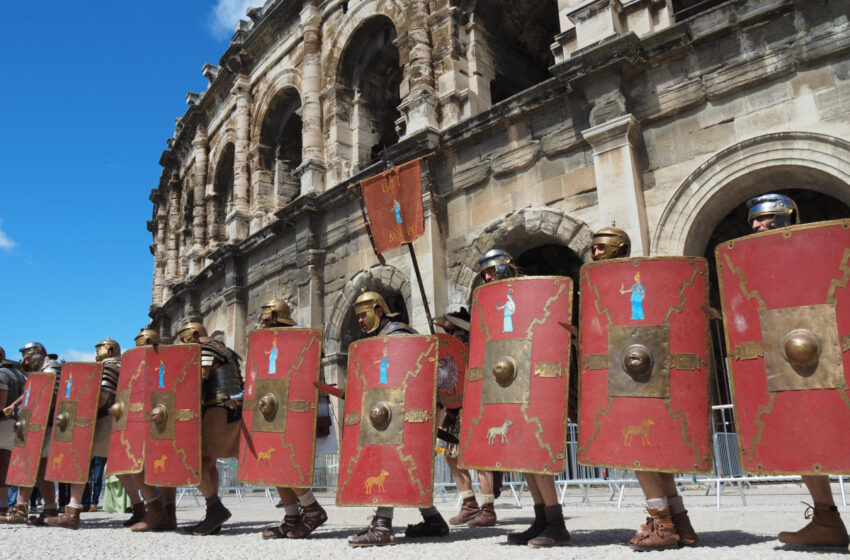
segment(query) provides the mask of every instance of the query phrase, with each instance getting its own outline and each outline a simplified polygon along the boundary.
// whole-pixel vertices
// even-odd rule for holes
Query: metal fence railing
[[[737,436],[735,429],[732,405],[712,406],[713,421],[714,471],[711,475],[676,475],[676,484],[693,483],[706,485],[706,495],[716,492],[716,507],[720,508],[724,491],[730,487],[740,498],[743,505],[747,505],[745,490],[752,487],[753,482],[800,481],[800,476],[757,476],[744,473],[739,460]],[[561,503],[566,504],[568,490],[572,487],[579,489],[582,503],[590,503],[590,488],[608,488],[608,501],[617,500],[618,508],[625,501],[627,488],[639,485],[634,471],[583,466],[577,462],[579,440],[577,424],[569,420],[566,446],[567,458],[565,471],[555,477]],[[263,491],[272,504],[278,499],[273,487],[252,487],[238,481],[236,459],[218,459],[217,465],[219,474],[221,496],[233,494],[243,502],[246,491]],[[314,466],[313,489],[335,492],[339,470],[339,455],[334,453],[317,455]],[[442,455],[436,455],[434,467],[435,496],[446,502],[451,499],[460,504],[460,496],[448,465]],[[528,487],[522,473],[503,473],[502,495],[508,494],[516,506],[520,508],[523,494]],[[845,476],[832,476],[838,485],[843,505],[847,507],[847,492],[845,486]],[[196,505],[200,505],[197,488],[180,488],[178,503],[186,495],[194,498]],[[477,475],[472,471],[473,486],[478,487]]]

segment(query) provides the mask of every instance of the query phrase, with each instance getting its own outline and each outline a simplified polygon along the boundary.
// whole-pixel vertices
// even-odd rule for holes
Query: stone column
[[[436,109],[437,101],[435,94],[431,44],[429,29],[429,15],[428,0],[408,0],[409,28],[406,37],[400,43],[400,58],[407,61],[405,71],[408,93],[402,92],[403,100],[399,108],[405,119],[404,137],[427,128],[437,129]]]
[[[155,220],[156,228],[155,256],[156,270],[156,281],[159,291],[157,295],[158,305],[162,305],[170,296],[170,290],[167,286],[165,274],[167,257],[167,241],[166,237],[167,221],[167,210],[165,201],[160,197],[157,201],[156,216]]]
[[[194,157],[193,180],[193,190],[192,194],[193,202],[192,247],[190,253],[189,274],[195,277],[204,267],[204,254],[207,242],[206,205],[206,190],[208,159],[208,144],[206,130],[199,125],[193,141]]]
[[[302,161],[295,173],[300,176],[301,194],[324,191],[326,165],[324,158],[324,142],[321,100],[321,50],[320,33],[321,15],[314,0],[306,0],[301,11],[301,27],[303,39],[304,56],[302,69]]]
[[[247,77],[240,75],[236,80],[231,92],[236,98],[236,136],[234,160],[234,179],[233,206],[226,218],[226,222],[229,242],[235,243],[245,239],[249,235],[248,221],[250,217],[250,212],[248,196],[250,181],[249,150],[250,130],[250,109],[251,101],[250,84]]]
[[[180,183],[175,173],[169,183],[169,194],[167,228],[167,250],[166,273],[165,284],[170,287],[179,282],[179,251],[178,253],[179,235]]]
[[[593,148],[594,168],[599,204],[600,227],[610,225],[616,219],[616,226],[629,234],[632,244],[632,256],[649,256],[649,240],[641,174],[637,163],[636,148],[640,141],[641,134],[639,123],[630,113],[611,119],[581,132],[583,136]]]
[[[247,342],[247,291],[242,284],[242,276],[239,270],[241,265],[238,258],[234,257],[225,262],[225,287],[222,292],[226,308],[225,315],[226,319],[225,338],[226,345],[242,356],[246,356]]]

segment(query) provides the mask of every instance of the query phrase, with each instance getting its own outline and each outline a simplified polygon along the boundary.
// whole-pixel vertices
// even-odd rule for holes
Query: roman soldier
[[[145,483],[145,470],[130,475],[137,486],[143,500],[141,505],[134,504],[132,517],[124,522],[123,526],[129,526],[132,531],[136,532],[159,531],[172,531],[177,529],[176,510],[176,487],[155,487]],[[161,342],[159,332],[149,328],[142,328],[134,339],[136,348],[147,346],[158,346]],[[147,383],[146,379],[142,378],[135,381],[139,383]]]
[[[222,504],[218,495],[219,479],[216,463],[218,458],[235,457],[238,453],[243,385],[240,369],[241,357],[222,343],[208,337],[205,327],[200,322],[190,322],[177,333],[181,343],[201,343],[202,389],[202,433],[201,437],[202,459],[202,476],[199,488],[206,501],[206,513],[202,522],[186,530],[195,535],[207,535],[217,532],[231,516],[231,512]]]
[[[109,414],[110,408],[114,404],[121,364],[121,351],[119,343],[108,337],[95,346],[96,351],[95,360],[103,364],[98,401],[96,426],[94,433],[91,456],[105,459],[108,454],[111,430],[113,421]],[[82,502],[85,483],[71,483],[70,488],[70,500],[62,514],[46,520],[47,525],[72,529],[78,529],[80,525],[80,514],[83,507]],[[128,493],[135,505],[141,503],[138,494],[138,490],[130,477],[126,477],[129,481]]]
[[[16,505],[4,516],[0,519],[0,523],[13,524],[29,524],[39,526],[45,525],[45,519],[58,516],[59,514],[55,499],[55,492],[56,488],[54,482],[46,480],[44,476],[47,463],[46,459],[49,451],[50,432],[52,425],[52,411],[49,415],[50,420],[44,437],[39,464],[37,479],[40,492],[44,500],[44,508],[39,515],[28,519],[28,509],[29,499],[33,491],[33,487],[20,486]],[[42,372],[52,373],[56,375],[53,391],[53,396],[58,392],[61,363],[56,355],[47,353],[44,346],[38,342],[30,342],[19,350],[22,356],[22,368],[25,373]]]
[[[4,349],[0,346],[0,404],[3,408],[3,413],[0,417],[0,503],[8,503],[8,487],[5,483],[6,474],[8,469],[15,437],[14,426],[16,419],[15,411],[22,398],[27,378],[14,362],[7,361]],[[0,515],[8,513],[9,506],[1,506]]]
[[[838,546],[845,547],[849,545],[848,533],[835,504],[828,475],[802,475],[802,479],[813,500],[814,505],[809,507],[806,512],[806,518],[812,521],[797,532],[780,532],[778,538],[782,543],[798,546]],[[763,232],[799,224],[799,214],[796,203],[788,197],[780,194],[766,194],[751,199],[747,202],[748,212],[748,221],[754,233]]]
[[[678,492],[674,477],[672,473],[641,470],[635,470],[637,477],[646,498],[647,510],[649,514],[646,524],[642,525],[629,542],[630,546],[638,550],[656,550],[680,546],[695,546],[699,539],[692,527],[681,497]],[[628,234],[624,231],[615,227],[605,227],[592,234],[592,261],[600,261],[629,257],[631,244]]]
[[[537,548],[544,548],[566,545],[571,537],[565,525],[562,507],[558,498],[554,475],[526,473],[525,477],[534,503],[535,518],[530,527],[522,532],[509,533],[507,537],[508,544],[517,545],[527,545]],[[483,284],[520,276],[520,272],[508,250],[493,248],[484,253],[478,261],[478,272]],[[511,318],[515,310],[515,304],[508,293],[508,298],[502,309],[506,322]]]
[[[500,492],[501,480],[501,472],[477,470],[481,493],[481,506],[476,499],[469,470],[458,468],[457,461],[459,450],[458,439],[460,435],[460,408],[446,407],[442,428],[452,441],[445,441],[444,457],[462,498],[461,509],[456,516],[449,519],[449,525],[467,525],[471,527],[487,527],[496,525],[497,518],[494,507],[494,503]],[[470,315],[465,307],[459,310],[434,319],[434,324],[440,327],[448,334],[458,339],[468,348]],[[442,359],[438,375],[441,380],[444,376]]]
[[[417,334],[415,330],[405,323],[393,320],[400,314],[392,312],[383,297],[379,293],[368,291],[361,294],[355,302],[354,309],[360,328],[367,337],[385,337],[404,334]],[[348,545],[355,547],[393,545],[396,544],[393,532],[392,522],[394,507],[381,506],[377,508],[374,516],[368,526],[354,535],[348,536]],[[408,525],[404,535],[409,538],[440,537],[448,535],[449,527],[437,509],[433,506],[419,509],[424,521],[414,525]]]
[[[280,525],[267,528],[262,532],[263,539],[276,538],[304,538],[328,520],[327,513],[318,502],[309,488],[276,487],[284,508],[284,519]],[[290,306],[284,301],[275,297],[261,307],[260,328],[266,329],[293,327],[296,323],[291,317]]]

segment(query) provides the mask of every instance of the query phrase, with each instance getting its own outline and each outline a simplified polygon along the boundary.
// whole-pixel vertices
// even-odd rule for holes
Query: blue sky
[[[0,344],[11,359],[19,358],[18,348],[32,339],[44,343],[48,350],[70,360],[92,359],[95,344],[109,335],[127,349],[140,328],[149,322],[153,260],[148,248],[153,239],[145,227],[153,208],[147,197],[160,176],[159,158],[174,130],[174,119],[186,112],[185,93],[203,91],[207,83],[200,70],[206,61],[217,65],[236,23],[250,3],[243,0],[150,0],[146,2],[49,0],[41,3],[0,2],[0,20],[5,23],[0,45],[2,67],[0,152]]]

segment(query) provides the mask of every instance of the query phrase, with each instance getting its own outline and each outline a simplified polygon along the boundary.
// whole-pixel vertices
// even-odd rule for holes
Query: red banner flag
[[[424,233],[424,213],[421,186],[421,157],[360,182],[363,195],[374,241],[375,249],[378,253],[412,242]]]

